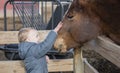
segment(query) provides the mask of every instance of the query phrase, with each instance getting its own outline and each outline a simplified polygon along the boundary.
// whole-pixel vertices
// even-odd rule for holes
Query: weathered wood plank
[[[22,61],[0,61],[0,73],[25,73],[24,65]],[[69,59],[65,60],[50,60],[48,64],[48,71],[50,72],[54,72],[67,71],[73,71],[73,63],[72,65],[73,60],[71,59],[67,60]]]
[[[18,43],[18,31],[0,31],[0,44],[11,44]],[[43,31],[39,31],[40,35],[40,41],[43,41],[47,35],[50,31],[51,30],[41,30]]]
[[[24,64],[23,65],[22,61],[0,61],[0,73],[25,73]]]
[[[80,48],[75,48],[74,51],[74,62],[73,60],[74,66],[74,73],[84,73],[84,66],[82,53],[82,49]]]
[[[85,48],[89,48],[94,50],[105,58],[113,63],[120,68],[120,46],[117,45],[112,42],[110,42],[112,41],[107,38],[102,36],[100,37],[97,38],[97,39],[90,41],[92,42],[87,43],[87,46],[86,44]]]
[[[48,71],[51,72],[59,72],[64,71],[62,72],[67,71],[73,71],[73,60],[71,59],[57,59],[55,60],[50,60],[50,62],[48,64]]]
[[[86,59],[84,59],[84,69],[85,69],[84,73],[99,73],[95,68],[90,65]]]
[[[62,60],[58,59],[60,60],[50,60],[50,62],[48,64],[48,71],[51,72],[60,72],[69,71],[73,71],[73,59],[60,59]],[[0,61],[0,73],[25,73],[24,65],[22,61]],[[90,65],[85,59],[85,63],[84,61],[85,65],[85,73],[99,73],[91,66]]]

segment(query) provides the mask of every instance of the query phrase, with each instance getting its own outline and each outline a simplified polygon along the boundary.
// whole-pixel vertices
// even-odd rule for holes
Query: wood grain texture
[[[0,31],[0,44],[13,44],[18,43],[18,31]],[[41,30],[43,31],[39,31],[40,36],[39,34],[40,38],[40,41],[43,41],[47,35],[50,31],[51,30]]]
[[[50,60],[48,64],[48,71],[51,72],[62,72],[73,71],[73,59],[58,59],[54,60]],[[20,61],[0,61],[0,73],[25,73],[25,70],[23,62],[19,60]],[[94,69],[87,61],[86,59],[84,63],[86,64],[84,64],[85,66],[85,73],[98,73],[97,70]]]
[[[112,42],[112,41],[105,37],[101,36],[96,39],[91,41],[85,45],[85,48],[89,48],[96,51],[98,53],[105,58],[110,61],[114,64],[120,68],[120,46],[117,45]]]

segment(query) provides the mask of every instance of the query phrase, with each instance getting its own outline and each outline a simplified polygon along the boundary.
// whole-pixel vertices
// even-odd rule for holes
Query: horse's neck
[[[90,7],[94,10],[92,11],[95,11],[98,16],[100,16],[101,19],[105,22],[110,23],[108,24],[113,23],[115,24],[113,25],[118,25],[115,23],[120,23],[120,0],[93,0],[96,1],[92,3],[94,4],[90,5],[93,7]],[[112,25],[111,24],[111,26],[112,26]]]

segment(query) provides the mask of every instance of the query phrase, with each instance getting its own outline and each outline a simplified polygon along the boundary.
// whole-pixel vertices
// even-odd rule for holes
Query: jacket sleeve
[[[57,35],[57,33],[53,31],[51,31],[43,42],[40,43],[35,46],[35,50],[34,48],[33,51],[34,57],[39,58],[45,55],[52,47],[56,39]]]

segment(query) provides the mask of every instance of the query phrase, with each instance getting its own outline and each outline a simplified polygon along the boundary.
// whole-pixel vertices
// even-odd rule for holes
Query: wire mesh
[[[43,29],[45,29],[44,23],[41,21],[41,15],[39,13],[39,3],[37,2],[32,1],[28,2],[30,1],[26,2],[23,1],[21,2],[22,1],[18,2],[18,0],[15,4],[15,2],[11,4],[14,4],[15,10],[15,11],[19,17],[23,25],[23,27],[30,27],[34,28],[38,30]],[[42,24],[42,28],[41,26]]]
[[[15,29],[15,14],[17,14],[21,21],[23,25],[23,27],[30,27],[34,28],[38,30],[47,29],[53,29],[55,26],[56,28],[56,26],[61,19],[63,15],[67,9],[69,5],[68,3],[67,7],[63,5],[62,4],[60,1],[61,0],[9,0],[11,5],[13,6],[13,20],[14,18],[13,23]],[[3,21],[6,23],[4,24],[6,29],[7,30],[7,19],[5,19],[6,21]]]

